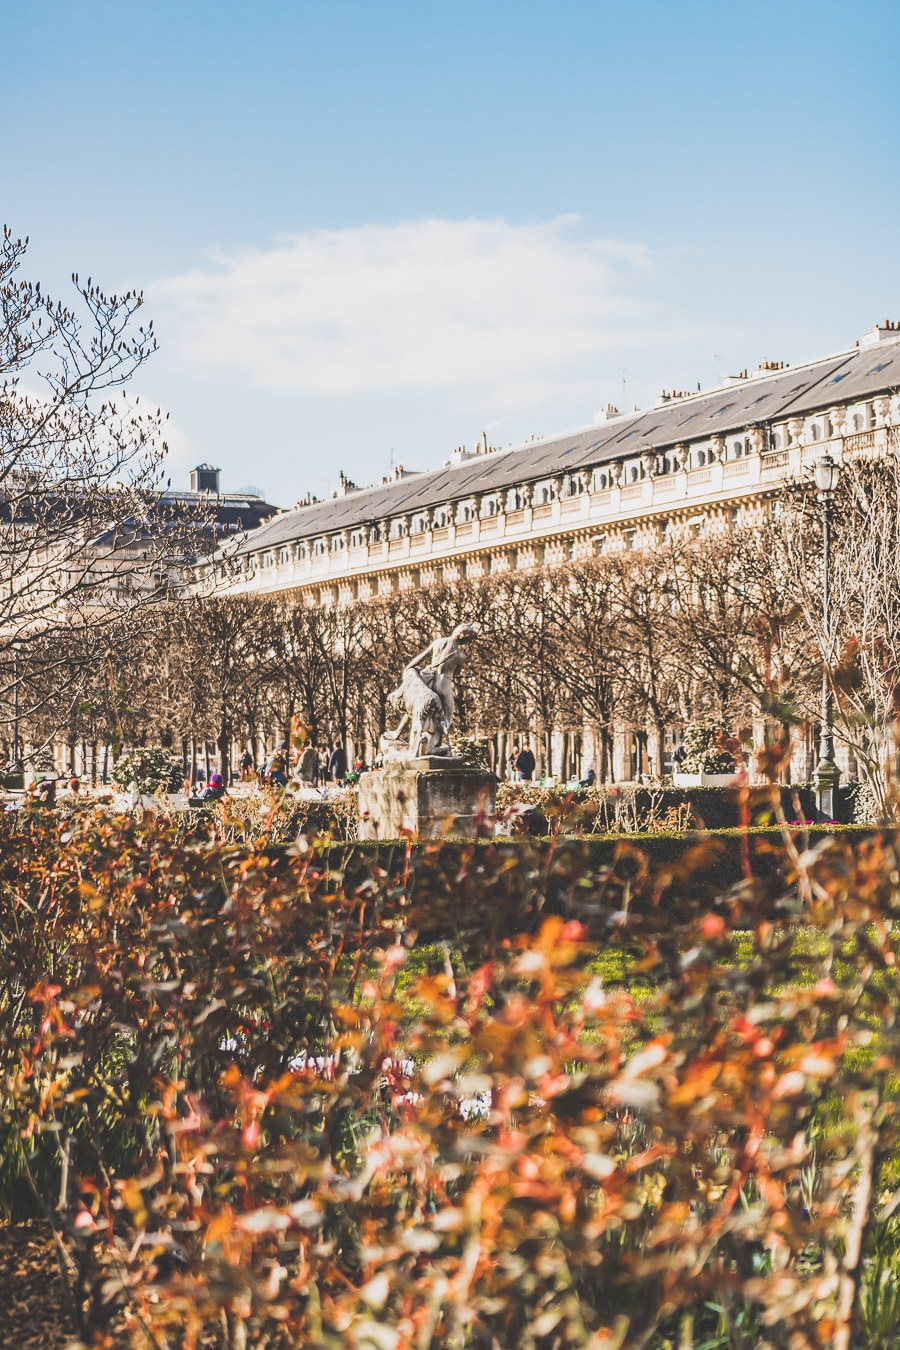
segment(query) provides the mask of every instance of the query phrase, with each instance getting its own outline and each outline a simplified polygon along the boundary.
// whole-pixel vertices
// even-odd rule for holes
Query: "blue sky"
[[[323,496],[343,469],[361,483],[377,480],[393,462],[425,469],[483,433],[497,445],[588,423],[605,403],[647,404],[662,387],[688,389],[766,359],[796,362],[849,345],[876,320],[898,317],[898,5],[891,1],[730,4],[547,0],[430,2],[159,0],[32,0],[5,13],[7,135],[0,213],[16,232],[32,236],[30,272],[60,290],[73,269],[108,286],[144,289],[162,347],[136,388],[170,412],[173,479],[199,458],[222,465],[224,486],[259,485],[282,506],[310,491]]]

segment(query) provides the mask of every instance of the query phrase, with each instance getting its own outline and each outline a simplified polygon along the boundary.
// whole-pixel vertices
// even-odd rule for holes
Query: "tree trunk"
[[[220,730],[218,741],[218,749],[224,786],[230,786],[232,779],[231,771],[230,738],[227,726],[223,725]]]

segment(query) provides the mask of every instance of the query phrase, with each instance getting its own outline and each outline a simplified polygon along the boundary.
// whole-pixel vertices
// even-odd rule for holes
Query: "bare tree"
[[[52,299],[20,275],[28,244],[5,229],[0,244],[0,658],[14,649],[35,657],[3,661],[3,671],[40,669],[40,682],[19,687],[20,705],[52,716],[55,701],[64,717],[66,698],[77,692],[78,670],[102,664],[111,647],[130,636],[139,612],[166,592],[173,562],[194,546],[189,522],[163,510],[158,491],[165,448],[160,414],[125,395],[124,387],[157,348],[151,324],[140,325],[141,294],[108,295],[73,276],[76,300],[72,308]],[[11,717],[15,694],[8,681],[0,694],[0,717]]]

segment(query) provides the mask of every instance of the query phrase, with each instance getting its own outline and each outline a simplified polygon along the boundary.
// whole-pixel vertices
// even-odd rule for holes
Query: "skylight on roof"
[[[835,384],[839,382],[846,377],[847,372],[845,372],[835,376],[829,383]]]
[[[886,368],[889,363],[885,362],[877,365],[867,372],[868,376],[877,373]]]
[[[712,415],[716,416],[720,415],[726,412],[732,405],[728,404],[720,408]]]
[[[694,420],[699,415],[695,413],[682,420],[678,425],[684,425],[689,422]]]

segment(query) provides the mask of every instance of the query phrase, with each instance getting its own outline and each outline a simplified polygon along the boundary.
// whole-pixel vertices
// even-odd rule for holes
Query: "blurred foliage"
[[[134,782],[141,793],[149,795],[180,792],[184,789],[185,775],[183,763],[170,749],[161,745],[127,746],[117,760],[111,775],[114,784],[127,791]]]
[[[725,891],[709,884],[717,839],[697,837],[659,866],[627,838],[597,867],[588,842],[401,847],[374,852],[299,844],[279,857],[210,839],[182,839],[163,815],[133,819],[34,812],[0,817],[0,1056],[3,1144],[0,1191],[10,1211],[28,1204],[51,1219],[64,1246],[78,1336],[97,1345],[375,1347],[379,1350],[612,1347],[888,1347],[900,1335],[898,1142],[900,861],[891,835],[850,842],[786,830],[747,842],[742,875]]]

